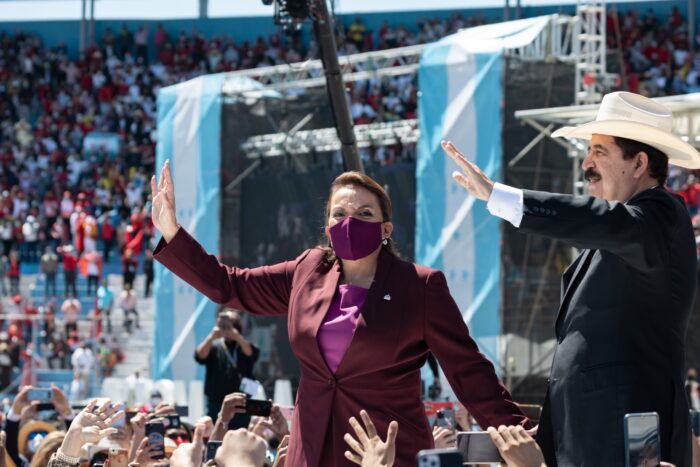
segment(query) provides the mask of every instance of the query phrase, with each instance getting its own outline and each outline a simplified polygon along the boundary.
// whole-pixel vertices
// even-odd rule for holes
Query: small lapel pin
[[[390,294],[386,294],[383,298],[384,300],[389,301],[391,300],[391,298]]]

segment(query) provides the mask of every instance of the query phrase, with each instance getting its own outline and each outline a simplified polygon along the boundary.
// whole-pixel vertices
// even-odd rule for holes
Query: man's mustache
[[[601,179],[602,178],[600,174],[592,168],[590,168],[585,170],[584,174],[584,178],[589,181],[597,181]]]

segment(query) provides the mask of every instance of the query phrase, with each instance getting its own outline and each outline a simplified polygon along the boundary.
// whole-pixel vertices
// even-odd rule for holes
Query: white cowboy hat
[[[695,148],[672,133],[673,121],[672,112],[664,106],[648,98],[637,94],[626,92],[614,92],[604,96],[598,111],[595,121],[583,124],[576,127],[563,127],[553,133],[551,137],[563,137],[589,140],[595,134],[621,137],[641,142],[660,150],[667,155],[671,164],[690,169],[700,169],[700,154]]]

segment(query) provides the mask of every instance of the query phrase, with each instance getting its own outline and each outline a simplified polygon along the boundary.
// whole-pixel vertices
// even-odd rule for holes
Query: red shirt
[[[688,207],[695,207],[700,205],[700,183],[693,183],[680,193],[686,203]]]
[[[103,85],[98,92],[98,97],[101,103],[102,102],[111,102],[113,98],[113,91],[112,87],[108,85]]]
[[[8,276],[12,277],[19,277],[20,275],[20,263],[18,260],[10,259],[10,263],[9,261],[10,267]]]
[[[102,236],[103,240],[110,240],[113,238],[114,234],[114,229],[113,227],[110,223],[106,222],[102,225]]]
[[[62,253],[64,254],[62,255],[64,270],[67,271],[74,271],[77,269],[78,261],[79,261],[77,257],[71,254]]]
[[[81,88],[87,90],[91,90],[92,88],[92,79],[90,75],[86,73],[81,76],[80,81]]]

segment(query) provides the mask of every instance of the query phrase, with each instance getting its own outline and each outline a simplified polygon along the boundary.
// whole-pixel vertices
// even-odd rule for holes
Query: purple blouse
[[[330,370],[335,374],[345,353],[351,342],[360,316],[360,311],[367,296],[368,290],[351,284],[341,284],[322,323],[317,336],[319,348]]]

